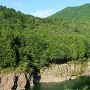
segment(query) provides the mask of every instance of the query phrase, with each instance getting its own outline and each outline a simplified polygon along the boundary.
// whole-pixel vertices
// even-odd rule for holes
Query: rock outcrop
[[[74,79],[79,76],[86,75],[84,76],[89,75],[90,75],[90,62],[85,66],[81,66],[83,65],[77,64],[56,64],[52,65],[48,68],[45,67],[45,68],[41,70],[41,78],[40,82],[46,82],[44,83],[48,82],[46,83],[51,82],[62,82],[62,81]],[[83,70],[82,68],[83,67]]]
[[[58,65],[60,64],[56,65],[52,65],[52,66],[41,71],[41,78],[40,82],[60,82],[65,80],[74,79],[78,74],[80,70],[80,65],[72,64],[64,64]]]
[[[15,82],[15,73],[11,73],[13,74],[4,75],[0,75],[0,90],[20,90],[24,90],[27,82],[27,80],[24,73],[20,74],[16,74],[17,78],[18,76],[17,82]],[[31,81],[30,86],[33,86],[33,83]],[[17,89],[15,89],[15,88],[16,88]]]
[[[39,71],[37,70],[33,72],[33,76],[29,76],[32,74],[28,74],[20,73],[22,74],[16,73],[16,74],[14,73],[6,75],[0,74],[0,90],[24,90],[26,86],[27,87],[30,88],[30,86],[34,86],[34,84],[41,82],[46,82],[44,83],[53,82],[61,82],[65,80],[75,79],[77,76],[84,75],[90,75],[90,64],[89,62],[87,67],[86,67],[84,72],[83,73],[79,72],[81,71],[81,65],[75,64],[54,64],[49,67],[46,67]],[[40,75],[38,77],[38,71]],[[12,89],[15,88],[17,89]]]

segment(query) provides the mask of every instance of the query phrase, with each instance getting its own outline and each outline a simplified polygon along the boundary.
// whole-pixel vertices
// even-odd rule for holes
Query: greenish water
[[[66,81],[58,83],[42,83],[35,85],[37,86],[32,87],[29,89],[27,90],[64,90],[65,86],[69,88],[70,87],[74,84],[75,80],[69,80],[71,81]]]

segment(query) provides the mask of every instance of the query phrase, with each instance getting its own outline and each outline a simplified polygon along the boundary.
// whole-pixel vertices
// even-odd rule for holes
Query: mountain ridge
[[[89,7],[90,9],[90,4],[88,3],[80,6],[68,7],[67,7],[60,11],[59,11],[56,13],[50,16],[49,18],[61,18],[66,21],[70,22],[73,21],[71,22],[76,22],[78,20],[79,21],[83,21],[83,20],[88,19],[86,20],[90,19],[89,16],[90,16],[90,12]],[[82,19],[82,20],[81,20],[81,19]]]
[[[12,68],[16,69],[16,67],[19,71],[26,72],[38,69],[40,69],[44,66],[48,65],[52,63],[57,63],[55,64],[65,63],[72,60],[79,61],[81,60],[82,62],[88,60],[86,59],[90,58],[90,34],[90,28],[89,24],[88,26],[84,24],[79,25],[77,20],[77,22],[78,26],[75,25],[64,21],[63,19],[50,18],[46,18],[42,19],[37,17],[36,18],[32,16],[28,15],[26,15],[20,12],[16,12],[15,10],[4,7],[1,6],[0,9],[0,71],[1,73],[3,69],[4,70],[8,71],[9,70],[5,68]]]

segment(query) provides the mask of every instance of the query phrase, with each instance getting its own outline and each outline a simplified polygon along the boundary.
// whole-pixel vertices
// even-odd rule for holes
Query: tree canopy
[[[90,27],[88,22],[84,24],[83,23],[78,25],[66,22],[62,19],[64,18],[43,18],[43,19],[29,15],[26,15],[22,13],[19,11],[18,12],[13,9],[10,9],[4,6],[0,6],[0,67],[1,69],[9,67],[20,67],[21,69],[21,71],[23,67],[25,71],[28,67],[29,68],[33,69],[33,67],[41,68],[46,65],[52,63],[59,63],[75,60],[79,61],[79,60],[83,61],[88,59],[89,57],[90,59],[90,35],[89,37],[90,31]]]

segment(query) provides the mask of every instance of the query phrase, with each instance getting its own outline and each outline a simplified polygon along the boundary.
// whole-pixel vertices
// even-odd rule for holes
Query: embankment
[[[51,67],[45,67],[40,71],[40,75],[41,77],[40,81],[36,80],[35,81],[39,82],[43,82],[47,83],[52,82],[61,82],[65,80],[75,79],[77,76],[84,75],[90,75],[90,63],[88,63],[88,65],[82,68],[82,66],[77,64],[72,64],[68,63],[70,64],[53,64],[49,66]],[[18,88],[15,90],[20,90],[25,89],[25,87],[28,81],[28,85],[33,86],[33,77],[29,77],[28,75],[30,74],[28,74],[27,73],[27,78],[24,73],[18,73],[14,74],[16,73],[13,73],[9,74],[0,74],[0,90],[12,90],[10,89],[14,87]],[[16,80],[15,78],[16,76]]]

